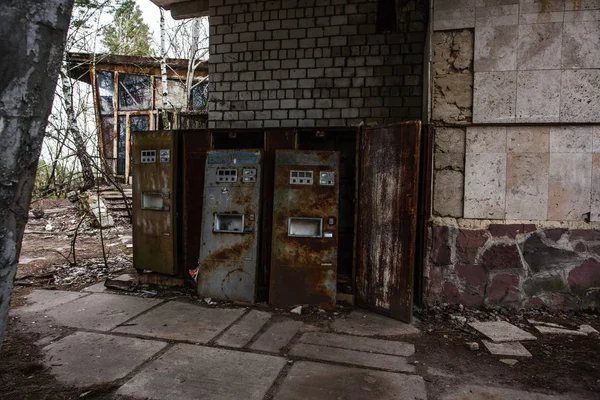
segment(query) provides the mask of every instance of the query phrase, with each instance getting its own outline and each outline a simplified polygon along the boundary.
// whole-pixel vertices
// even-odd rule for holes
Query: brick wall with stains
[[[384,124],[405,120],[421,118],[423,99],[423,61],[427,26],[428,0],[416,0],[396,3],[403,8],[397,12],[396,28],[378,34],[377,0],[280,0],[264,1],[229,0],[224,2],[210,1],[209,128],[316,127],[357,125],[362,122]]]
[[[541,1],[501,0],[492,2],[471,0],[458,2],[435,0],[433,4],[432,67],[432,121],[436,126],[434,155],[433,218],[429,227],[429,253],[426,264],[427,300],[473,305],[522,307],[543,305],[560,308],[599,307],[600,303],[600,140],[600,47],[596,38],[600,36],[600,1],[587,1],[577,8],[572,0],[550,0],[542,8]]]

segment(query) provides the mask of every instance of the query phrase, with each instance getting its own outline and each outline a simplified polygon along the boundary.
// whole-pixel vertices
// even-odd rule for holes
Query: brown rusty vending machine
[[[339,153],[330,151],[302,151],[280,150],[276,152],[273,212],[273,228],[271,258],[270,291],[269,297],[270,303],[278,307],[284,307],[303,304],[332,308],[336,301],[338,233],[339,183]]]
[[[259,236],[261,223],[260,212],[261,208],[262,150],[213,150],[208,153],[206,164],[202,228],[198,275],[198,292],[200,296],[226,300],[252,302],[256,300],[256,280],[258,260]]]
[[[135,132],[132,136],[133,162],[133,253],[134,267],[139,270],[149,270],[165,274],[173,275],[177,273],[177,219],[176,213],[177,197],[177,152],[179,135],[177,131],[153,131],[151,132]]]

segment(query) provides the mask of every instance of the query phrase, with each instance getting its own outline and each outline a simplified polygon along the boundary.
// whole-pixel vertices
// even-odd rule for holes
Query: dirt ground
[[[586,323],[600,331],[600,317],[599,313],[553,312],[542,310],[518,312],[504,310],[479,311],[447,306],[442,306],[417,312],[418,326],[422,333],[412,341],[416,345],[415,364],[428,383],[429,398],[438,398],[450,380],[500,386],[504,385],[541,392],[571,393],[583,398],[596,399],[600,391],[600,337],[595,337],[540,335],[527,319],[558,323],[573,328]],[[13,308],[25,304],[25,297],[34,289],[54,289],[78,291],[97,282],[126,273],[133,273],[131,250],[131,226],[119,219],[115,227],[102,230],[90,227],[89,221],[81,216],[67,199],[46,199],[32,203],[32,209],[42,209],[45,215],[40,218],[30,217],[24,238],[20,262],[11,303]],[[0,356],[0,399],[113,399],[116,387],[96,387],[83,390],[73,389],[58,383],[43,364],[42,343],[38,342],[44,335],[21,322],[17,317],[11,315]],[[481,344],[481,337],[466,324],[476,319],[480,321],[506,320],[536,335],[539,340],[523,343],[534,356],[530,359],[521,359],[512,367],[499,362],[500,357],[490,355]],[[323,325],[349,311],[351,307],[341,307],[336,313],[311,310],[299,317],[314,324]],[[163,288],[145,287],[160,297],[186,298],[190,301],[203,301],[195,296],[193,288],[171,290]],[[69,334],[68,328],[57,328],[53,333],[56,338]],[[467,348],[466,343],[478,341],[481,349],[473,351]],[[104,243],[104,257],[101,242],[101,232]],[[433,370],[445,371],[436,375]]]

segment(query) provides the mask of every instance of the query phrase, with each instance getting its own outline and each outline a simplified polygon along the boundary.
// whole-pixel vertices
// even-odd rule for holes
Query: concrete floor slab
[[[338,366],[309,362],[297,362],[291,369],[275,395],[273,400],[302,400],[306,399],[315,400],[361,400],[366,399],[389,400],[423,400],[427,398],[424,380],[418,376]]]
[[[15,309],[16,313],[29,313],[42,312],[88,295],[87,293],[83,293],[55,290],[35,290],[27,296],[28,305]]]
[[[238,322],[227,330],[216,342],[216,344],[223,346],[240,348],[246,345],[260,330],[271,317],[271,313],[256,310],[252,310],[247,314]]]
[[[91,286],[90,286],[83,289],[83,292],[102,293],[106,292],[107,290],[111,290],[104,286],[105,282],[104,280]],[[123,281],[125,282],[135,280],[135,277],[129,274],[124,274],[112,279],[114,280]]]
[[[507,356],[520,357],[532,357],[532,354],[519,342],[495,343],[483,340],[483,343],[488,350],[493,355]]]
[[[354,310],[344,318],[337,319],[329,325],[336,332],[362,336],[391,336],[417,334],[421,331],[412,325],[403,323],[399,321],[374,313],[362,310]]]
[[[222,400],[242,399],[249,400],[262,400],[286,363],[285,359],[280,357],[185,344],[178,344],[149,364],[118,390],[118,395],[127,395],[145,399],[176,400],[199,399]]]
[[[587,333],[583,331],[579,331],[567,329],[558,328],[546,326],[540,326],[535,326],[536,330],[537,330],[541,333],[546,334],[564,335],[579,336],[587,336]]]
[[[90,295],[56,307],[47,312],[48,317],[52,318],[57,324],[70,327],[106,331],[110,330],[161,302],[160,300],[113,294],[97,294],[90,294]]]
[[[51,373],[61,382],[79,387],[87,387],[92,385],[108,383],[123,378],[144,362],[166,346],[165,342],[146,340],[102,334],[83,332],[77,332],[43,348],[45,355],[45,365],[50,368]]]
[[[293,356],[309,359],[335,362],[373,368],[383,369],[398,372],[407,372],[411,373],[415,372],[415,367],[407,363],[406,359],[402,357],[356,351],[352,350],[328,347],[302,343],[298,343],[293,346],[289,354]]]
[[[507,342],[529,340],[536,340],[536,337],[529,333],[505,321],[493,321],[489,322],[477,322],[469,323],[470,326],[493,341],[496,342]]]
[[[557,396],[511,389],[476,386],[469,385],[467,386],[460,386],[453,389],[448,393],[442,397],[442,400],[479,400],[502,399],[535,400],[557,400],[566,399],[565,397]]]
[[[267,329],[250,347],[251,349],[256,350],[274,353],[278,353],[287,345],[302,326],[302,322],[291,320],[275,322],[270,326]]]
[[[299,342],[310,344],[341,348],[359,351],[394,355],[408,357],[414,355],[415,349],[413,344],[406,343],[395,341],[369,338],[320,332],[310,332],[302,335]]]
[[[193,304],[171,301],[131,321],[125,326],[118,327],[115,332],[126,333],[173,340],[184,340],[196,343],[206,343],[211,340],[244,314],[245,309],[208,308]]]

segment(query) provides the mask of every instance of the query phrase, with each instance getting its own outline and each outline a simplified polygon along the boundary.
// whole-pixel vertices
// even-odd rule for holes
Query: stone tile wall
[[[476,307],[507,307],[521,308],[546,306],[560,309],[569,308],[576,309],[600,307],[600,231],[588,229],[546,228],[530,224],[491,225],[480,229],[440,226],[434,226],[429,230],[431,249],[428,260],[429,270],[426,299],[430,305],[441,302]]]
[[[600,125],[566,125],[556,126],[547,125],[543,126],[470,126],[466,128],[464,218],[491,219],[567,221],[599,221],[598,209],[600,180],[593,168],[595,155],[594,148],[600,148]]]
[[[210,75],[209,128],[230,128],[339,126],[354,125],[361,122],[385,124],[410,119],[421,119],[422,106],[424,47],[427,26],[428,0],[411,0],[402,4],[397,32],[377,33],[377,0],[343,0],[234,0],[216,1],[210,0],[210,50],[209,71]]]
[[[544,9],[539,0],[435,0],[434,5],[434,29],[438,31],[474,28],[474,64],[473,123],[517,123],[550,122],[577,123],[600,122],[600,1],[595,0],[581,1],[578,8],[573,0],[548,0]]]

